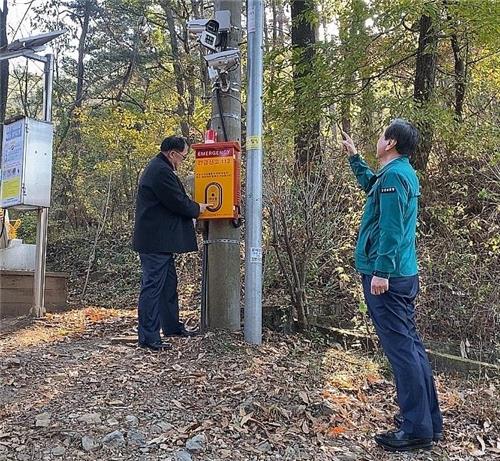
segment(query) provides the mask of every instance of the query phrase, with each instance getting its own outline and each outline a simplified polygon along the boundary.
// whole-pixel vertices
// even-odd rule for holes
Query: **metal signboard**
[[[43,207],[48,208],[50,204],[52,169],[52,157],[53,127],[51,123],[28,118],[24,118],[4,126],[4,132],[2,150],[2,160],[0,194],[0,207],[5,208],[14,207],[20,209],[30,209]]]

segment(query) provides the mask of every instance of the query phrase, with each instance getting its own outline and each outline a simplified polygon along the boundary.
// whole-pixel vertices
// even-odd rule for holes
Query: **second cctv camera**
[[[239,63],[240,57],[239,51],[235,49],[214,53],[209,54],[204,56],[208,66],[223,72],[228,70],[235,65]]]
[[[202,45],[211,50],[214,51],[216,50],[217,40],[218,37],[217,34],[212,33],[206,30],[204,31],[203,31],[199,37],[199,41]]]

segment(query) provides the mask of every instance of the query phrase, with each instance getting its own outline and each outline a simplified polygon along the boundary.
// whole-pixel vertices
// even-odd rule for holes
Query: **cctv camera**
[[[209,33],[214,34],[212,35],[217,35],[217,34],[219,30],[219,22],[216,20],[211,19],[206,23],[205,30]]]
[[[217,34],[214,34],[205,30],[201,34],[199,38],[199,42],[204,46],[209,49],[213,51],[216,51],[217,38]]]
[[[187,28],[190,33],[199,34],[201,34],[205,29],[206,31],[206,24],[207,24],[209,20],[207,19],[195,19],[187,22]]]
[[[208,54],[204,56],[205,59],[209,67],[211,67],[221,72],[227,72],[230,68],[239,63],[240,57],[239,51],[235,49],[231,50]]]
[[[187,28],[190,33],[196,34],[200,34],[205,31],[216,35],[219,29],[219,24],[216,20],[210,19],[195,19],[187,22]]]

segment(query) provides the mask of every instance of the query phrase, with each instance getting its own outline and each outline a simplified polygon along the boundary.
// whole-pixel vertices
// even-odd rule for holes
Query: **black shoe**
[[[160,341],[161,342],[151,343],[140,343],[139,341],[139,347],[149,349],[154,351],[159,352],[172,349],[172,345],[169,343],[164,342]]]
[[[433,435],[433,442],[438,443],[436,442],[440,442],[443,438],[443,433],[441,432],[434,432]]]
[[[164,336],[168,338],[171,337],[192,337],[200,335],[200,332],[197,330],[188,330],[184,328],[179,331],[180,332],[167,334]]]
[[[399,429],[403,424],[404,423],[404,419],[401,413],[398,413],[394,415],[393,420],[396,427],[397,428]]]
[[[398,429],[403,425],[404,419],[401,413],[396,413],[398,414],[395,414],[393,419],[395,424]],[[434,432],[433,437],[433,442],[438,442],[442,440],[443,438],[443,433],[441,432]]]
[[[401,430],[390,432],[382,434],[375,435],[375,440],[377,444],[388,451],[399,452],[403,452],[421,449],[430,449],[432,446],[432,438],[421,438],[413,437]]]

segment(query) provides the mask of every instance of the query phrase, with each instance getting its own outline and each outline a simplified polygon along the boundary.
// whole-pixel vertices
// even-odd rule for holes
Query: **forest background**
[[[352,134],[365,158],[375,167],[376,138],[391,119],[404,116],[418,125],[423,138],[413,161],[422,184],[418,243],[422,290],[418,302],[418,323],[427,340],[451,341],[482,356],[498,353],[500,334],[500,134],[499,130],[500,48],[500,2],[489,0],[310,0],[265,0],[265,202],[264,217],[265,317],[268,325],[289,331],[317,325],[369,329],[359,281],[353,267],[353,251],[364,198],[356,185],[339,145],[339,126]],[[130,245],[137,182],[143,167],[156,152],[162,137],[177,133],[199,142],[211,116],[211,89],[197,44],[188,37],[186,21],[213,15],[213,4],[202,0],[40,0],[24,3],[23,25],[40,32],[65,28],[69,32],[55,42],[54,120],[57,132],[54,151],[53,203],[49,224],[49,269],[70,273],[70,300],[76,304],[129,308],[135,305],[140,279],[140,264]],[[1,122],[17,114],[40,118],[42,107],[41,70],[20,60],[0,68],[1,89],[7,104],[0,107]],[[199,302],[200,254],[181,257],[180,270],[184,307],[195,310]],[[10,21],[9,5],[4,0],[0,20],[0,46],[19,36],[19,21]],[[19,236],[27,242],[35,242],[36,215],[32,213],[12,214],[22,220]],[[246,70],[246,36],[242,36],[243,76]],[[194,160],[191,156],[183,165],[183,174],[190,174]],[[246,106],[245,90],[242,95],[242,111]],[[245,117],[241,137],[245,139]]]

